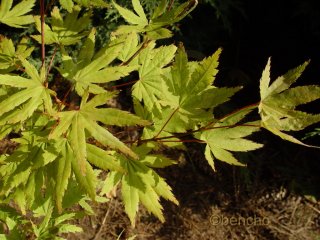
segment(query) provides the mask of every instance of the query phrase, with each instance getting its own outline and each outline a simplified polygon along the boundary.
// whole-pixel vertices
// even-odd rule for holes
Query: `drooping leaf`
[[[262,75],[260,83],[260,87],[261,101],[259,105],[259,111],[262,121],[262,126],[284,139],[299,144],[306,145],[297,139],[281,131],[298,131],[320,121],[320,114],[311,114],[294,109],[301,104],[305,104],[320,98],[320,86],[302,86],[291,88],[290,87],[302,74],[309,62],[307,62],[289,71],[285,75],[278,77],[270,86],[270,58]]]
[[[139,195],[138,188],[141,186],[143,189],[143,184],[141,180],[134,175],[128,174],[123,177],[121,183],[122,196],[125,207],[125,210],[133,226],[135,225],[135,220],[136,214],[138,210],[139,204]]]
[[[134,148],[136,153],[138,154],[141,160],[131,160],[122,156],[118,156],[122,163],[122,165],[126,170],[126,174],[122,176],[121,187],[122,195],[125,207],[125,210],[129,217],[132,225],[135,226],[135,217],[138,210],[139,202],[140,202],[146,207],[148,211],[155,215],[160,221],[164,222],[164,217],[162,211],[163,209],[160,203],[160,196],[178,205],[179,203],[172,193],[171,187],[151,168],[145,165],[145,161],[148,156],[148,148],[145,146],[140,147]],[[109,190],[117,184],[121,175],[114,174],[109,174],[112,179],[108,185],[107,191]]]
[[[0,9],[0,23],[6,24],[6,25],[17,28],[21,28],[35,21],[31,15],[24,15],[31,11],[35,4],[35,0],[27,0],[21,1],[16,5],[12,8],[13,0],[1,0]]]

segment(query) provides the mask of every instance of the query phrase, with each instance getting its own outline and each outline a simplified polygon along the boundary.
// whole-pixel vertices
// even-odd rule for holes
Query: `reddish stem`
[[[170,11],[172,9],[174,2],[174,0],[171,0],[168,6],[167,11]]]
[[[215,120],[209,123],[205,126],[199,129],[206,129],[211,125],[217,123],[217,121],[219,121],[223,119],[233,115],[246,109],[254,107],[259,105],[260,102],[252,104],[251,104],[236,110],[222,117],[217,120]]]
[[[45,48],[44,33],[45,15],[45,11],[44,0],[40,0],[40,7],[41,23],[41,53],[42,67],[46,66],[45,65]]]
[[[53,63],[55,57],[57,52],[57,45],[54,50],[54,52],[51,58],[51,59],[47,70],[46,81],[51,70]]]
[[[179,107],[177,107],[172,113],[168,119],[162,127],[158,133],[155,137],[156,139],[158,137],[167,125],[174,115],[179,109]]]
[[[66,104],[66,100],[71,91],[73,87],[74,86],[70,86],[70,87],[66,93],[65,94],[62,100],[63,101],[60,101],[58,108],[60,112],[61,110],[61,108],[62,104],[66,106],[68,106],[68,104]]]
[[[151,40],[146,39],[143,43],[141,47],[125,62],[121,63],[120,66],[126,66],[136,57],[137,57],[142,50],[148,47],[148,46],[151,41]]]
[[[132,81],[125,83],[117,85],[111,87],[111,89],[115,89],[129,85],[133,84],[139,81],[137,80],[133,80],[135,81]]]
[[[177,112],[179,108],[176,109],[170,116],[159,132],[155,137],[147,139],[140,140],[140,139],[133,141],[129,141],[125,143],[132,143],[130,144],[137,142],[142,143],[152,141],[160,141],[173,138],[182,137],[188,136],[194,133],[209,130],[223,128],[230,128],[243,126],[252,127],[260,127],[260,125],[248,124],[235,124],[226,126],[222,126],[210,127],[210,125],[214,124],[218,121],[246,109],[257,106],[260,102],[253,104],[252,104],[236,110],[231,113],[228,114],[219,119],[212,122],[211,122],[205,126],[195,130],[190,131],[186,133],[179,134],[163,137],[158,137],[168,123],[176,112]],[[195,140],[173,140],[173,142],[179,142],[191,141],[195,142]],[[196,141],[200,141],[202,140],[198,140]]]

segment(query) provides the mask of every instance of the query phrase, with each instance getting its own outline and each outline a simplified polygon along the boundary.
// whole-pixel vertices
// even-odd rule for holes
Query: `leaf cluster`
[[[215,108],[230,100],[232,96],[241,90],[241,86],[229,87],[219,87],[214,83],[218,73],[220,49],[200,62],[189,61],[183,44],[159,45],[157,40],[172,37],[172,31],[167,27],[188,15],[196,7],[197,1],[189,1],[173,8],[167,0],[160,1],[149,18],[139,0],[132,0],[132,11],[112,1],[113,6],[129,25],[120,26],[112,35],[112,39],[96,50],[96,29],[90,27],[93,7],[107,7],[103,1],[60,0],[60,7],[52,6],[50,21],[43,22],[39,16],[32,18],[40,35],[32,34],[32,38],[42,45],[42,53],[46,54],[44,45],[52,50],[51,63],[46,67],[45,60],[39,69],[27,59],[35,48],[26,46],[27,41],[24,37],[16,47],[9,38],[0,37],[0,138],[16,135],[10,139],[18,145],[12,154],[2,154],[0,160],[0,204],[8,205],[13,200],[22,214],[8,213],[0,207],[0,220],[7,222],[13,237],[17,230],[17,223],[32,222],[32,232],[39,239],[51,239],[54,233],[76,232],[81,229],[64,222],[77,216],[67,210],[75,204],[80,204],[87,214],[93,213],[88,200],[106,202],[110,192],[119,186],[126,211],[133,226],[140,203],[161,221],[165,221],[160,198],[179,204],[166,180],[159,175],[155,169],[170,166],[177,163],[163,154],[160,150],[167,147],[186,149],[184,142],[195,142],[205,145],[204,154],[210,166],[215,170],[214,162],[218,160],[238,166],[246,165],[237,159],[233,152],[253,151],[263,146],[247,138],[264,127],[284,139],[300,144],[304,143],[285,132],[299,130],[320,121],[319,113],[314,115],[296,110],[296,106],[320,99],[319,86],[309,86],[291,87],[304,70],[307,62],[270,83],[270,59],[263,73],[260,82],[261,101],[237,110],[219,118],[214,115]],[[12,8],[12,1],[2,0],[0,10],[0,22],[15,27],[22,27],[17,23],[34,7],[34,1],[23,1]],[[107,105],[119,94],[118,88],[131,85],[134,113]],[[135,137],[128,139],[117,137],[116,129],[125,130],[129,127],[135,131]],[[28,211],[42,220],[39,224],[26,219]],[[253,113],[256,108],[259,112],[260,120],[248,120],[249,113]],[[56,53],[62,56],[58,65],[52,66]],[[21,8],[20,4],[26,4],[24,11],[18,13],[15,9]],[[54,67],[55,77],[48,77]],[[59,86],[58,79],[67,87]]]

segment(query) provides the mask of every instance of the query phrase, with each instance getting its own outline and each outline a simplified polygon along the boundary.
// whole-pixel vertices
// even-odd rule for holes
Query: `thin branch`
[[[242,111],[247,109],[250,108],[256,107],[258,106],[260,102],[252,104],[251,104],[236,110],[220,118],[208,123],[206,126],[202,127],[202,129],[206,129],[207,128],[213,124],[215,124],[219,121],[235,114]]]
[[[158,137],[160,134],[164,129],[172,118],[175,113],[179,110],[179,108],[175,109],[160,130],[154,137],[146,139],[139,139],[132,141],[127,141],[124,143],[131,144],[136,143],[136,142],[140,143],[151,142],[149,141],[158,142],[184,142],[182,141],[189,142],[187,141],[198,142],[202,140],[172,140],[166,141],[164,140],[175,138],[180,138],[188,136],[195,133],[209,130],[225,128],[244,127],[254,127],[258,128],[262,127],[260,125],[248,124],[235,124],[224,126],[214,126],[210,127],[211,125],[216,123],[220,120],[224,119],[227,117],[235,114],[246,109],[255,107],[259,105],[259,101],[258,103],[252,104],[246,106],[236,110],[231,113],[228,114],[217,120],[211,122],[205,126],[199,128],[195,130],[189,131],[185,133],[178,133],[163,137]]]
[[[66,104],[66,100],[71,91],[73,87],[74,86],[70,86],[70,87],[66,93],[65,94],[62,100],[63,101],[60,101],[58,108],[60,112],[62,104],[66,106],[68,106],[68,104]]]
[[[151,40],[146,39],[143,43],[141,47],[125,62],[123,62],[119,65],[121,66],[125,66],[129,64],[135,57],[137,57],[142,50],[148,47],[148,46],[151,41]]]
[[[93,239],[94,240],[100,239],[100,236],[103,229],[105,225],[107,219],[110,212],[110,206],[112,202],[112,200],[111,198],[109,206],[106,213],[105,214],[104,218],[103,218],[102,222],[98,231],[95,235]]]
[[[190,139],[188,140],[157,140],[157,142],[173,142],[188,143],[195,143],[193,142],[198,143],[206,143],[205,141],[196,139]]]
[[[40,0],[40,7],[41,23],[41,54],[42,66],[40,67],[44,67],[45,65],[45,46],[44,35],[45,13],[44,0]]]
[[[117,85],[110,87],[111,89],[115,89],[130,85],[135,83],[139,81],[140,80],[135,80],[133,81],[132,81],[125,83]]]
[[[14,63],[14,64],[17,69],[18,70],[24,72],[25,72],[25,69],[21,66],[16,63]]]
[[[216,129],[226,128],[243,127],[253,127],[258,128],[262,127],[260,125],[248,124],[235,124],[231,125],[225,126],[220,126],[204,128],[200,128],[195,130],[189,131],[186,133],[177,133],[174,135],[167,136],[163,137],[155,137],[147,139],[138,140],[130,141],[125,141],[125,143],[130,144],[137,143],[135,142],[143,143],[152,141],[157,142],[164,142],[163,140],[175,138],[180,138],[185,137],[198,132]],[[188,140],[173,140],[169,142],[179,142],[190,141]],[[190,140],[191,141],[195,142],[194,140]],[[170,141],[165,141],[168,142]]]
[[[167,11],[170,11],[172,9],[174,2],[174,0],[171,0],[168,6]]]
[[[179,110],[179,107],[177,107],[172,113],[165,123],[162,127],[158,133],[154,138],[157,138],[161,133],[167,125],[172,118],[175,113]]]
[[[56,55],[58,47],[56,45],[52,56],[47,70],[46,81],[49,80],[47,79],[52,67],[54,59]]]
[[[180,17],[186,15],[184,14],[188,14],[195,9],[198,4],[198,0],[190,0],[189,3],[180,14],[177,15],[177,17]]]

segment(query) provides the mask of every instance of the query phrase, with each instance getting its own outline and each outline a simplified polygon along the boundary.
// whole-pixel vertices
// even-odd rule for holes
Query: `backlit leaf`
[[[270,58],[267,65],[267,66],[263,73],[260,84],[261,101],[259,105],[259,111],[262,121],[262,125],[271,132],[286,140],[302,145],[306,145],[294,137],[282,132],[283,131],[298,131],[320,121],[320,114],[311,114],[304,112],[295,110],[296,107],[302,104],[305,104],[320,98],[320,86],[302,86],[291,88],[290,87],[302,74],[309,62],[307,62],[289,71],[285,75],[278,77],[269,87],[270,79]]]

